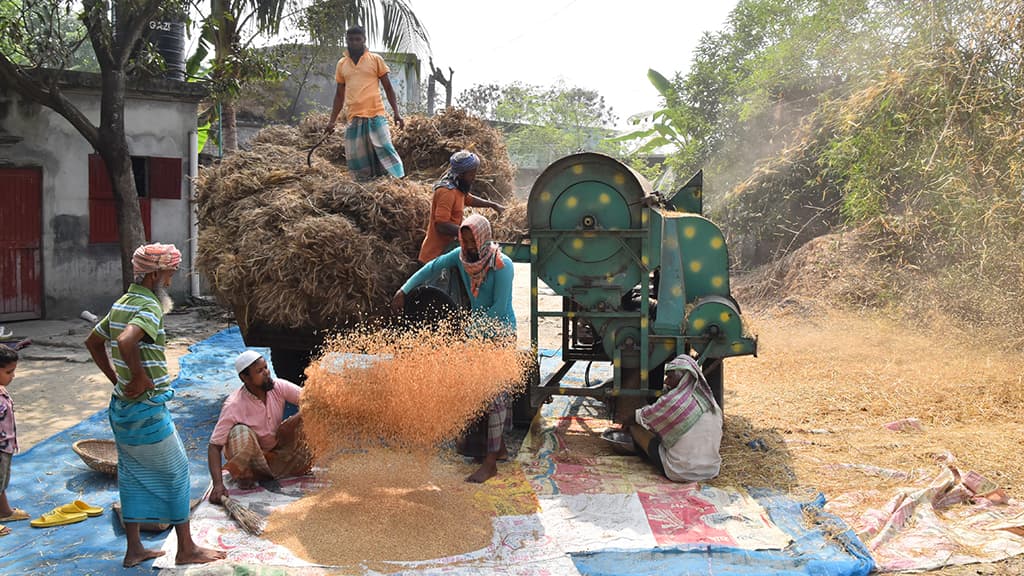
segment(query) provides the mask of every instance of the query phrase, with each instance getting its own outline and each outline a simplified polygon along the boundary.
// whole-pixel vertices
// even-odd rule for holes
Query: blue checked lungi
[[[169,390],[144,401],[131,402],[112,397],[109,407],[109,418],[117,446],[118,458],[118,482],[124,522],[180,524],[189,520],[190,481],[187,455],[165,404],[174,394]]]
[[[384,115],[371,118],[351,118],[345,133],[345,150],[348,169],[357,180],[366,180],[387,174],[401,179],[405,174],[402,162],[391,140],[387,119]]]

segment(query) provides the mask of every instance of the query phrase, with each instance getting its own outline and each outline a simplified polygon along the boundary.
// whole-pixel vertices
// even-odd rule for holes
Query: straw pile
[[[499,133],[477,120],[460,112],[450,112],[430,119],[410,117],[402,140],[412,175],[402,180],[384,178],[366,183],[353,181],[344,167],[344,141],[342,128],[327,137],[315,151],[312,166],[307,166],[306,152],[322,139],[327,116],[309,116],[297,128],[270,125],[255,136],[250,150],[241,151],[202,171],[198,179],[199,255],[196,266],[210,281],[215,296],[241,316],[239,322],[258,321],[274,326],[324,328],[367,321],[384,315],[391,296],[414,269],[428,219],[433,179],[441,173],[451,151],[465,147],[476,150],[484,159],[477,185],[480,194],[504,198],[511,189],[512,168]],[[497,240],[514,239],[515,231],[525,228],[525,207],[514,206],[498,227]],[[431,161],[444,158],[437,166],[427,167]]]
[[[517,391],[522,386],[523,356],[511,344],[490,339],[454,337],[452,331],[427,329],[406,331],[365,329],[326,342],[322,357],[308,368],[302,403],[306,439],[317,461],[322,462],[345,449],[384,446],[427,452],[435,450],[444,442],[456,438],[499,394]],[[470,320],[482,324],[483,320]]]
[[[418,180],[434,181],[444,173],[451,154],[462,149],[467,149],[477,154],[481,160],[474,191],[479,196],[503,202],[513,198],[515,168],[509,159],[507,148],[500,132],[483,121],[461,109],[450,109],[431,117],[412,116],[406,119],[405,128],[393,131],[394,143],[409,175]]]

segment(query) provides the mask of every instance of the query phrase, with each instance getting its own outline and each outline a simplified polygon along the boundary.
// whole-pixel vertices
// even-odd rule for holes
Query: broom
[[[265,528],[266,522],[264,517],[252,511],[242,504],[225,495],[221,497],[221,502],[228,514],[239,526],[243,531],[255,536],[260,536],[263,532]]]

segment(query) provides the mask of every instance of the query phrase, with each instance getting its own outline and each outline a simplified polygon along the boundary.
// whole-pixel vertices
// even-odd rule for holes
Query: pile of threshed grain
[[[401,181],[387,178],[361,183],[352,179],[344,166],[343,127],[323,139],[326,116],[310,116],[297,127],[270,126],[257,133],[249,150],[240,151],[213,166],[203,169],[198,179],[199,254],[197,264],[220,301],[234,309],[242,322],[255,320],[277,327],[329,327],[362,322],[383,316],[392,295],[417,266],[416,261],[429,215],[433,178],[445,170],[443,160],[436,170],[420,169]],[[495,197],[511,191],[512,168],[499,132],[459,111],[431,118],[410,117],[404,135],[405,154],[415,166],[427,166],[427,158],[447,158],[451,149],[474,148],[484,157],[479,187],[489,187]],[[482,211],[494,224],[496,240],[515,240],[525,229],[525,206],[509,194],[507,215],[498,218],[490,211]],[[307,166],[307,150],[323,140],[313,156],[312,166]]]
[[[396,571],[409,568],[395,562],[410,562],[443,558],[482,549],[491,544],[493,529],[491,517],[473,498],[477,486],[464,483],[465,467],[435,459],[427,460],[419,455],[385,450],[375,450],[366,453],[346,455],[331,462],[321,473],[326,487],[287,506],[275,509],[269,517],[264,537],[287,548],[302,559],[316,564],[351,568],[361,573],[364,566],[382,572]]]
[[[500,393],[514,393],[522,381],[524,356],[508,343],[482,338],[452,337],[450,330],[361,330],[325,343],[323,355],[309,367],[301,401],[304,437],[314,454],[317,474],[323,485],[322,489],[272,513],[265,535],[312,562],[336,566],[372,565],[379,568],[382,562],[429,560],[478,550],[490,544],[493,525],[487,512],[474,502],[475,488],[464,482],[467,466],[443,461],[435,457],[443,442],[453,439],[485,410]]]

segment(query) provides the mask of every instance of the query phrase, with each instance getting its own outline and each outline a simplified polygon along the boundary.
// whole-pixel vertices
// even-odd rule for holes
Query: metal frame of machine
[[[724,237],[716,225],[702,216],[702,178],[699,174],[672,195],[664,198],[654,192],[648,180],[611,157],[587,152],[563,158],[549,166],[533,185],[528,203],[529,235],[522,242],[502,245],[504,252],[517,262],[530,262],[531,318],[531,344],[537,351],[539,318],[561,317],[563,326],[562,366],[542,382],[536,374],[530,384],[529,404],[535,408],[554,395],[593,396],[629,408],[660,393],[660,369],[667,360],[695,350],[707,373],[717,371],[717,378],[708,378],[718,400],[722,402],[721,358],[757,353],[757,340],[745,335],[738,305],[729,292],[729,261]],[[614,375],[610,381],[583,386],[563,386],[562,380],[576,361],[611,361]],[[543,281],[562,298],[561,310],[542,310],[539,306],[539,283]]]

